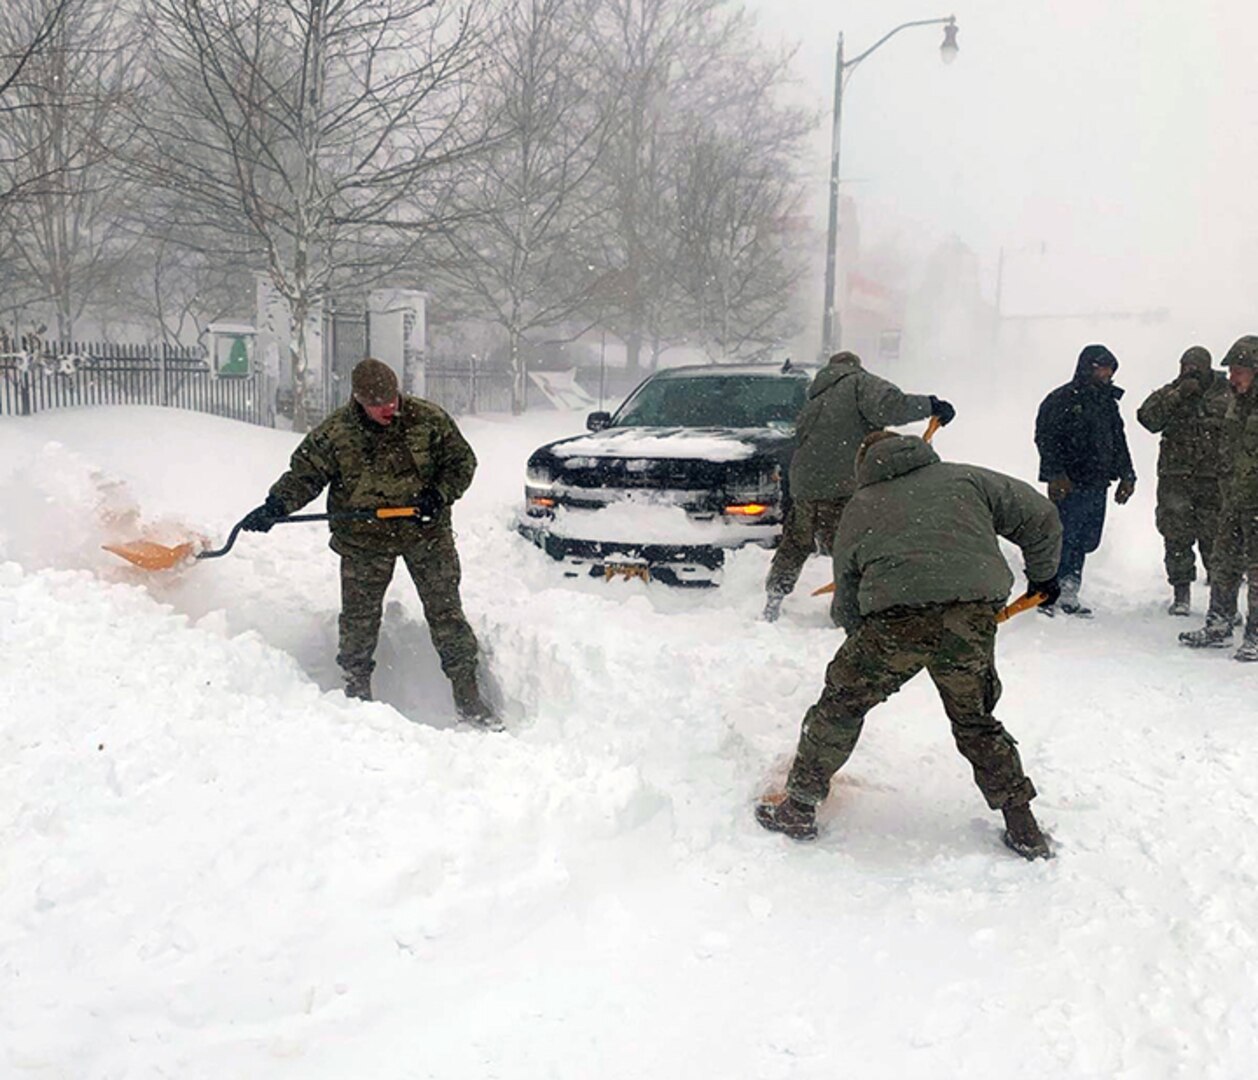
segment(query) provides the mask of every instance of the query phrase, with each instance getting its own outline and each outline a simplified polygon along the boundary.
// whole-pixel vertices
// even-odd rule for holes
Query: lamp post
[[[912,27],[942,25],[944,29],[944,39],[940,47],[941,58],[946,65],[955,60],[958,50],[956,17],[911,21],[895,27],[862,53],[850,59],[844,58],[844,38],[841,32],[838,37],[836,55],[832,137],[825,295],[821,348],[822,361],[841,346],[841,327],[836,305],[836,252],[838,235],[840,143],[843,92],[846,79],[855,67],[899,32]]]

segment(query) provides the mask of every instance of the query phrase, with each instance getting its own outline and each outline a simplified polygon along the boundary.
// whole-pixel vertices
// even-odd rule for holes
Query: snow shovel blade
[[[171,568],[193,555],[196,545],[190,542],[181,543],[173,547],[165,546],[144,539],[122,543],[102,545],[103,549],[119,556],[135,565],[147,570],[159,570]]]

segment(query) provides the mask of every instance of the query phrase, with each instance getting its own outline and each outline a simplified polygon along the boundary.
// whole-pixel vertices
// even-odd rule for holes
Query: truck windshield
[[[748,375],[712,375],[708,376],[654,378],[642,385],[615,416],[613,426],[659,426],[753,428],[793,425],[804,402],[808,382],[803,378]]]

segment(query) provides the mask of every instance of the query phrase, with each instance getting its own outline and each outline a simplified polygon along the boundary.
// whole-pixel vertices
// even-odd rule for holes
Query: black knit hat
[[[1090,344],[1081,351],[1078,364],[1080,370],[1086,366],[1095,369],[1104,367],[1116,371],[1119,365],[1117,358],[1106,346],[1099,344]]]
[[[352,395],[362,404],[372,406],[390,404],[398,398],[399,385],[396,374],[388,365],[374,358],[365,358],[354,367],[351,376]]]

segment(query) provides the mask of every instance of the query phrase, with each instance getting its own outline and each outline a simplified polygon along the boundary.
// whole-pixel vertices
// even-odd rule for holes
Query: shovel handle
[[[940,419],[936,416],[932,416],[922,436],[923,440],[929,444],[932,440],[934,436],[942,426]]]
[[[1043,593],[1036,593],[1031,595],[1024,595],[1007,606],[997,614],[996,621],[999,625],[1016,615],[1040,606],[1047,598]]]
[[[344,511],[335,513],[292,514],[278,519],[273,524],[298,523],[317,521],[360,520],[379,520],[414,517],[419,519],[420,524],[430,524],[434,519],[430,517],[423,517],[417,507],[388,507],[373,510]],[[226,554],[232,549],[243,526],[243,518],[232,529],[226,542],[221,548],[197,553],[196,559],[218,558]]]

